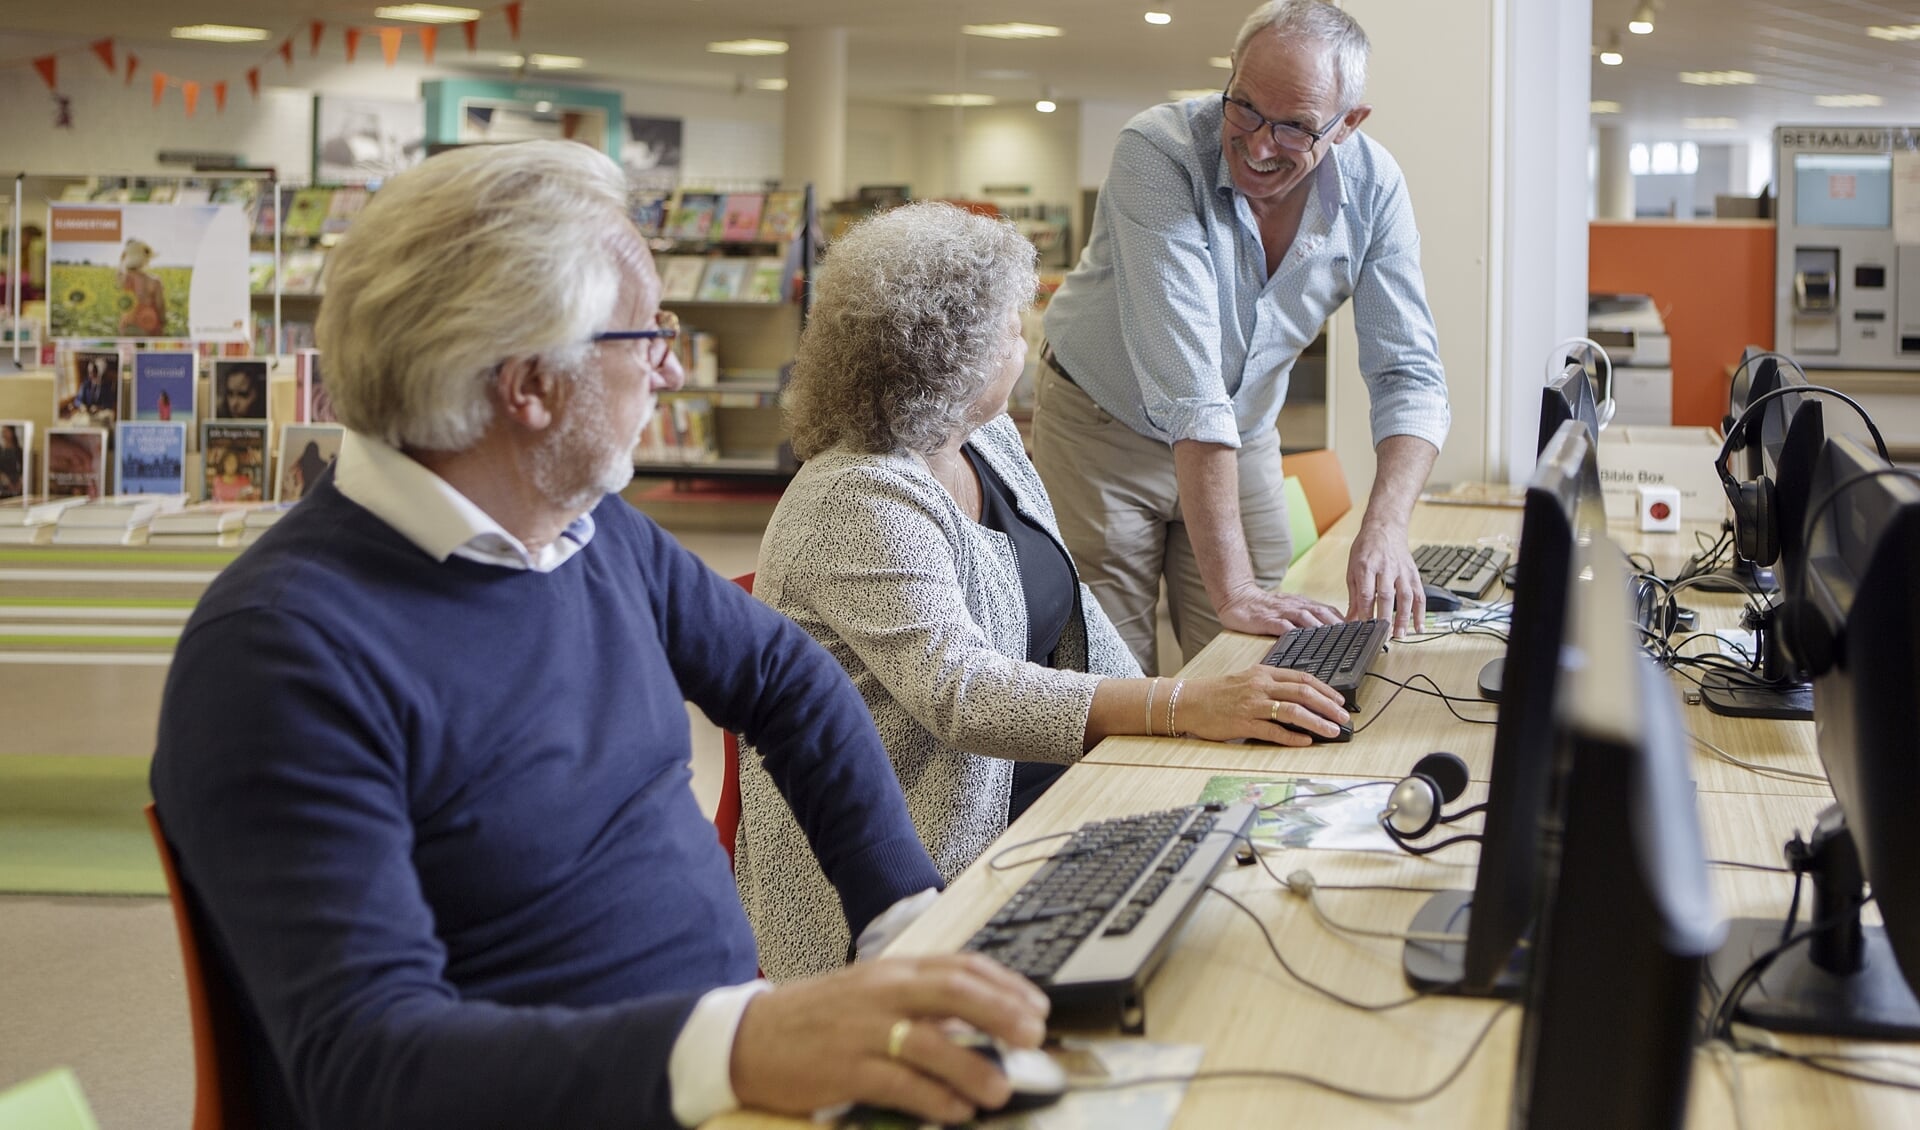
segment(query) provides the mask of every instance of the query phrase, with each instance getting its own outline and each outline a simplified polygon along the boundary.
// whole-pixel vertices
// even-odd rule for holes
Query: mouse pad
[[[1130,1079],[1164,1076],[1188,1076],[1198,1070],[1205,1052],[1201,1045],[1165,1044],[1117,1037],[1098,1039],[1068,1038],[1047,1049],[1069,1074],[1069,1091],[1056,1105],[1020,1114],[983,1118],[965,1125],[983,1130],[1164,1130],[1171,1125],[1186,1091],[1186,1083],[1160,1083],[1108,1090],[1075,1090],[1084,1085],[1112,1084]],[[915,1130],[932,1124],[896,1114],[857,1108],[836,1123],[844,1130]]]

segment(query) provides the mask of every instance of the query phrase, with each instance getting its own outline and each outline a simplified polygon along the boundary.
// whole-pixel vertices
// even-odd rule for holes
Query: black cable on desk
[[[1352,731],[1357,734],[1377,722],[1402,690],[1410,690],[1417,694],[1440,698],[1454,717],[1464,723],[1487,725],[1497,725],[1497,719],[1472,718],[1461,714],[1452,704],[1456,701],[1479,706],[1495,706],[1496,704],[1477,697],[1458,696],[1447,693],[1429,676],[1423,673],[1412,674],[1404,683],[1369,669],[1364,675],[1393,685],[1396,689],[1385,702],[1374,708],[1373,717]],[[1417,680],[1423,681],[1434,689],[1426,690],[1412,685]]]

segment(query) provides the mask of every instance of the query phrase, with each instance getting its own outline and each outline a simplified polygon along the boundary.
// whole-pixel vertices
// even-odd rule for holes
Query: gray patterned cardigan
[[[1061,670],[1027,663],[1027,615],[1015,556],[1008,538],[968,519],[916,454],[870,455],[831,451],[808,461],[786,490],[765,533],[755,583],[756,595],[797,622],[840,660],[866,701],[898,774],[915,825],[943,879],[952,880],[1005,829],[1014,759],[1066,763],[1079,760],[1094,689],[1103,677],[1137,677],[1140,669],[1090,591],[1079,585],[1080,618],[1070,617],[1055,653]],[[749,748],[742,748],[740,774],[742,816],[736,842],[736,882],[758,942],[763,972],[776,982],[824,972],[842,964],[850,943],[841,907],[783,799]],[[1011,420],[1003,415],[977,429],[970,441],[1011,489],[1018,509],[1059,537],[1055,514]]]

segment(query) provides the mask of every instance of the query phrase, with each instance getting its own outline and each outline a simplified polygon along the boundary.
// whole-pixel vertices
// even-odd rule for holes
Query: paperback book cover
[[[706,240],[713,230],[715,218],[720,208],[721,195],[711,192],[683,192],[675,203],[667,223],[666,238],[678,240]]]
[[[42,493],[50,497],[98,499],[105,494],[107,465],[107,431],[103,428],[53,427],[48,430],[46,463]]]
[[[786,301],[787,278],[786,261],[783,257],[763,257],[754,260],[752,269],[743,298],[747,301],[773,303]]]
[[[216,419],[266,420],[268,416],[268,360],[259,358],[221,358],[213,361],[211,394],[213,401],[208,417]]]
[[[306,187],[294,192],[290,206],[282,222],[282,233],[291,236],[317,236],[322,234],[324,224],[330,210],[333,190],[322,187]]]
[[[805,221],[805,191],[777,191],[767,194],[761,217],[759,240],[770,242],[783,242],[797,237]]]
[[[338,456],[345,430],[337,424],[294,424],[281,428],[278,464],[279,472],[274,502],[294,502],[302,499]]]
[[[758,193],[734,193],[725,197],[720,238],[725,241],[750,242],[757,239],[766,196]]]
[[[267,496],[267,426],[265,422],[209,421],[202,428],[203,483],[202,499],[218,502],[240,502],[263,501]]]
[[[118,425],[116,440],[116,489],[119,494],[180,494],[184,492],[188,425],[184,420],[124,422]]]
[[[197,356],[191,351],[139,351],[134,356],[133,419],[137,421],[193,421],[195,417],[197,381],[195,372]]]
[[[699,301],[732,301],[743,297],[747,275],[752,266],[752,261],[744,258],[718,258],[708,262],[697,296]]]
[[[282,293],[287,294],[321,294],[321,278],[324,262],[325,252],[318,248],[302,248],[288,251],[285,255],[282,279]]]
[[[0,421],[0,501],[20,501],[27,496],[32,469],[33,423],[27,420],[8,419]]]
[[[1256,847],[1395,852],[1400,850],[1382,829],[1378,817],[1394,782],[1342,782],[1305,779],[1220,775],[1208,779],[1199,801],[1231,804],[1248,800],[1261,807],[1247,836]]]
[[[75,351],[69,355],[69,363],[57,370],[55,421],[66,426],[110,429],[118,419],[122,359],[118,349]]]
[[[336,423],[337,419],[323,376],[320,353],[316,348],[301,348],[296,351],[296,423]]]
[[[659,258],[662,283],[662,301],[689,301],[696,297],[707,260],[703,257],[687,255],[666,255]]]
[[[357,214],[364,208],[371,195],[365,187],[349,186],[333,190],[329,204],[329,208],[321,227],[321,235],[337,237],[344,234]]]
[[[249,291],[253,294],[265,294],[273,292],[276,274],[277,274],[274,253],[270,250],[254,250],[249,253]]]

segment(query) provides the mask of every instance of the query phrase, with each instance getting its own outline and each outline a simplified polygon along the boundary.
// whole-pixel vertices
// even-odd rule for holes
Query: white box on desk
[[[1681,496],[1681,515],[1684,521],[1713,523],[1729,515],[1730,509],[1713,463],[1722,439],[1712,428],[1663,426],[1611,426],[1602,433],[1597,454],[1607,514],[1610,520],[1635,521],[1639,510],[1639,486],[1662,485],[1678,488]]]

